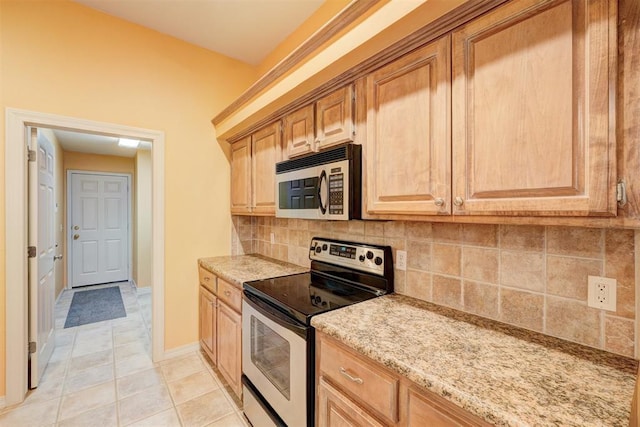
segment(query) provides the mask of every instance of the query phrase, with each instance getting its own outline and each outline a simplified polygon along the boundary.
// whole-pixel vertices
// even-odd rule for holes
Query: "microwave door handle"
[[[327,177],[326,170],[322,170],[321,174],[320,175],[318,186],[318,191],[317,195],[320,209],[322,214],[325,215],[326,213],[327,207],[325,203],[323,206],[322,195],[322,181],[324,180],[326,185]]]

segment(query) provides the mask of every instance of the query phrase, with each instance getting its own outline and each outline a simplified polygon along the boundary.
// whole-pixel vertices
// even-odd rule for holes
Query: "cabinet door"
[[[421,427],[425,426],[438,427],[451,427],[490,426],[488,424],[460,408],[448,402],[443,401],[435,396],[428,397],[426,393],[411,387],[408,391],[408,412],[407,427]]]
[[[615,188],[616,167],[614,110],[616,37],[615,0],[558,0],[554,1],[522,0],[508,3],[467,24],[453,34],[453,163],[455,214],[530,215],[612,215],[616,213]]]
[[[264,128],[252,135],[252,177],[253,199],[253,213],[260,215],[275,215],[275,164],[281,160],[281,139],[280,122],[277,122]]]
[[[363,147],[366,164],[366,200],[367,212],[371,214],[443,214],[450,213],[450,82],[450,59],[449,36],[436,41],[366,76],[367,134]]]
[[[241,316],[222,302],[219,302],[217,312],[217,339],[218,353],[217,366],[229,385],[239,397],[241,395]]]
[[[325,381],[323,377],[320,377],[318,388],[318,425],[321,427],[382,427],[383,425],[338,390]]]
[[[208,355],[213,363],[216,364],[216,297],[204,288],[200,287],[199,321],[200,331],[200,340],[201,346]]]
[[[311,104],[287,115],[284,120],[284,142],[287,152],[287,157],[289,158],[312,152],[314,145],[314,106]]]
[[[251,212],[251,140],[252,138],[248,137],[231,145],[231,205],[230,209],[232,214],[245,214]]]
[[[354,122],[353,119],[353,89],[351,85],[335,91],[316,102],[316,117],[317,141],[316,150],[341,143],[353,141]]]

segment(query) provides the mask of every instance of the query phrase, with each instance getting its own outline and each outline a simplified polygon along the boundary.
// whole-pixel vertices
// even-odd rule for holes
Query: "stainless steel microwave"
[[[289,218],[340,220],[359,219],[361,215],[361,168],[362,158],[360,145],[349,143],[324,151],[277,163],[276,168],[276,217]]]

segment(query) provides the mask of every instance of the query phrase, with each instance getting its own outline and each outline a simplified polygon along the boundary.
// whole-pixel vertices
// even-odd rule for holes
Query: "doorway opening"
[[[148,141],[151,147],[150,156],[151,205],[150,218],[151,225],[150,254],[152,298],[152,357],[154,361],[161,360],[164,356],[164,199],[164,134],[158,131],[15,109],[6,109],[6,153],[5,162],[6,180],[5,184],[6,206],[6,306],[6,405],[22,402],[27,391],[28,363],[28,337],[27,248],[28,244],[27,221],[28,216],[27,163],[28,129],[33,127],[67,131],[71,130],[87,134],[123,137]]]

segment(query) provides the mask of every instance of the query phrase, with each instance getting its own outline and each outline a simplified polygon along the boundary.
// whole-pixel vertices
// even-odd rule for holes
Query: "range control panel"
[[[310,245],[309,256],[311,260],[323,261],[329,263],[380,275],[384,275],[386,264],[392,262],[390,255],[390,251],[385,252],[384,247],[370,245],[357,243],[353,243],[319,238],[313,238]]]

